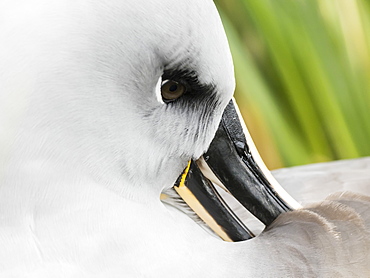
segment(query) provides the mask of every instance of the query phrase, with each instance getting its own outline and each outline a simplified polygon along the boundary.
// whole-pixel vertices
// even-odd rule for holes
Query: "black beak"
[[[247,130],[243,126],[236,104],[231,100],[224,111],[221,122],[214,138],[208,150],[202,157],[211,171],[213,176],[218,179],[217,183],[221,183],[242,205],[267,226],[273,222],[281,213],[300,207],[283,189],[271,175],[260,158]],[[187,168],[174,186],[175,189],[188,205],[223,239],[229,241],[238,241],[250,239],[253,235],[234,214],[217,192],[212,183],[202,172],[207,172],[203,169],[199,169],[196,163],[190,162]]]

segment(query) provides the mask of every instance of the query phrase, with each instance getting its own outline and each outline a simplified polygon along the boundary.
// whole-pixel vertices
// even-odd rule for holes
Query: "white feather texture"
[[[123,1],[15,0],[0,3],[0,257],[0,277],[328,277],[357,273],[361,277],[369,276],[368,253],[360,251],[355,262],[341,267],[349,255],[340,253],[348,249],[351,230],[360,227],[353,246],[368,248],[368,214],[357,207],[369,208],[368,199],[355,196],[344,196],[352,201],[341,205],[338,201],[327,201],[310,210],[290,213],[282,217],[262,236],[247,242],[229,244],[211,236],[183,213],[169,209],[160,202],[159,195],[163,189],[170,188],[190,158],[199,157],[207,148],[213,137],[222,113],[234,90],[233,65],[220,19],[212,1],[208,0],[127,0]],[[158,83],[164,71],[173,69],[190,71],[200,84],[213,89],[210,96],[195,95],[198,101],[181,101],[168,105],[159,100]],[[348,225],[337,225],[337,220],[326,216],[327,207],[331,210],[348,211]],[[317,256],[323,245],[330,252]]]

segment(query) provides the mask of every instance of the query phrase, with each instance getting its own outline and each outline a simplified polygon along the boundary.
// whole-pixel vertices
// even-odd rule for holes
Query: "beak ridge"
[[[244,124],[241,120],[240,113],[234,100],[231,100],[224,111],[220,125],[208,150],[201,159],[200,166],[205,161],[212,173],[207,174],[206,167],[199,168],[195,162],[191,161],[176,183],[174,188],[184,200],[213,231],[226,241],[239,241],[253,238],[253,234],[237,217],[218,193],[211,181],[221,185],[232,195],[249,211],[263,223],[268,226],[282,213],[301,207],[275,180],[264,165]]]
[[[282,200],[272,187],[269,181],[265,176],[254,159],[246,140],[241,124],[234,105],[231,100],[224,112],[220,125],[212,142],[208,150],[204,155],[205,160],[212,171],[233,196],[247,209],[261,221],[266,225],[270,224],[283,212],[293,209]]]

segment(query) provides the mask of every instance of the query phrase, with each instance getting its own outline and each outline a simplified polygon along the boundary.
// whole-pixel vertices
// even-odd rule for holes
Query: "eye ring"
[[[186,91],[186,86],[176,81],[172,80],[164,80],[161,85],[161,91],[162,99],[166,102],[170,102],[175,100],[182,96]]]

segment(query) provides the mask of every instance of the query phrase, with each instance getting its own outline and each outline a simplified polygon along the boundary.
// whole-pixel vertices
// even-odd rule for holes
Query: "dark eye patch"
[[[169,70],[165,70],[162,76],[162,80],[172,80],[182,84],[186,87],[186,92],[183,97],[187,96],[194,98],[202,98],[208,96],[215,93],[215,86],[212,84],[203,84],[199,81],[197,72],[191,70],[177,69],[171,69]]]

